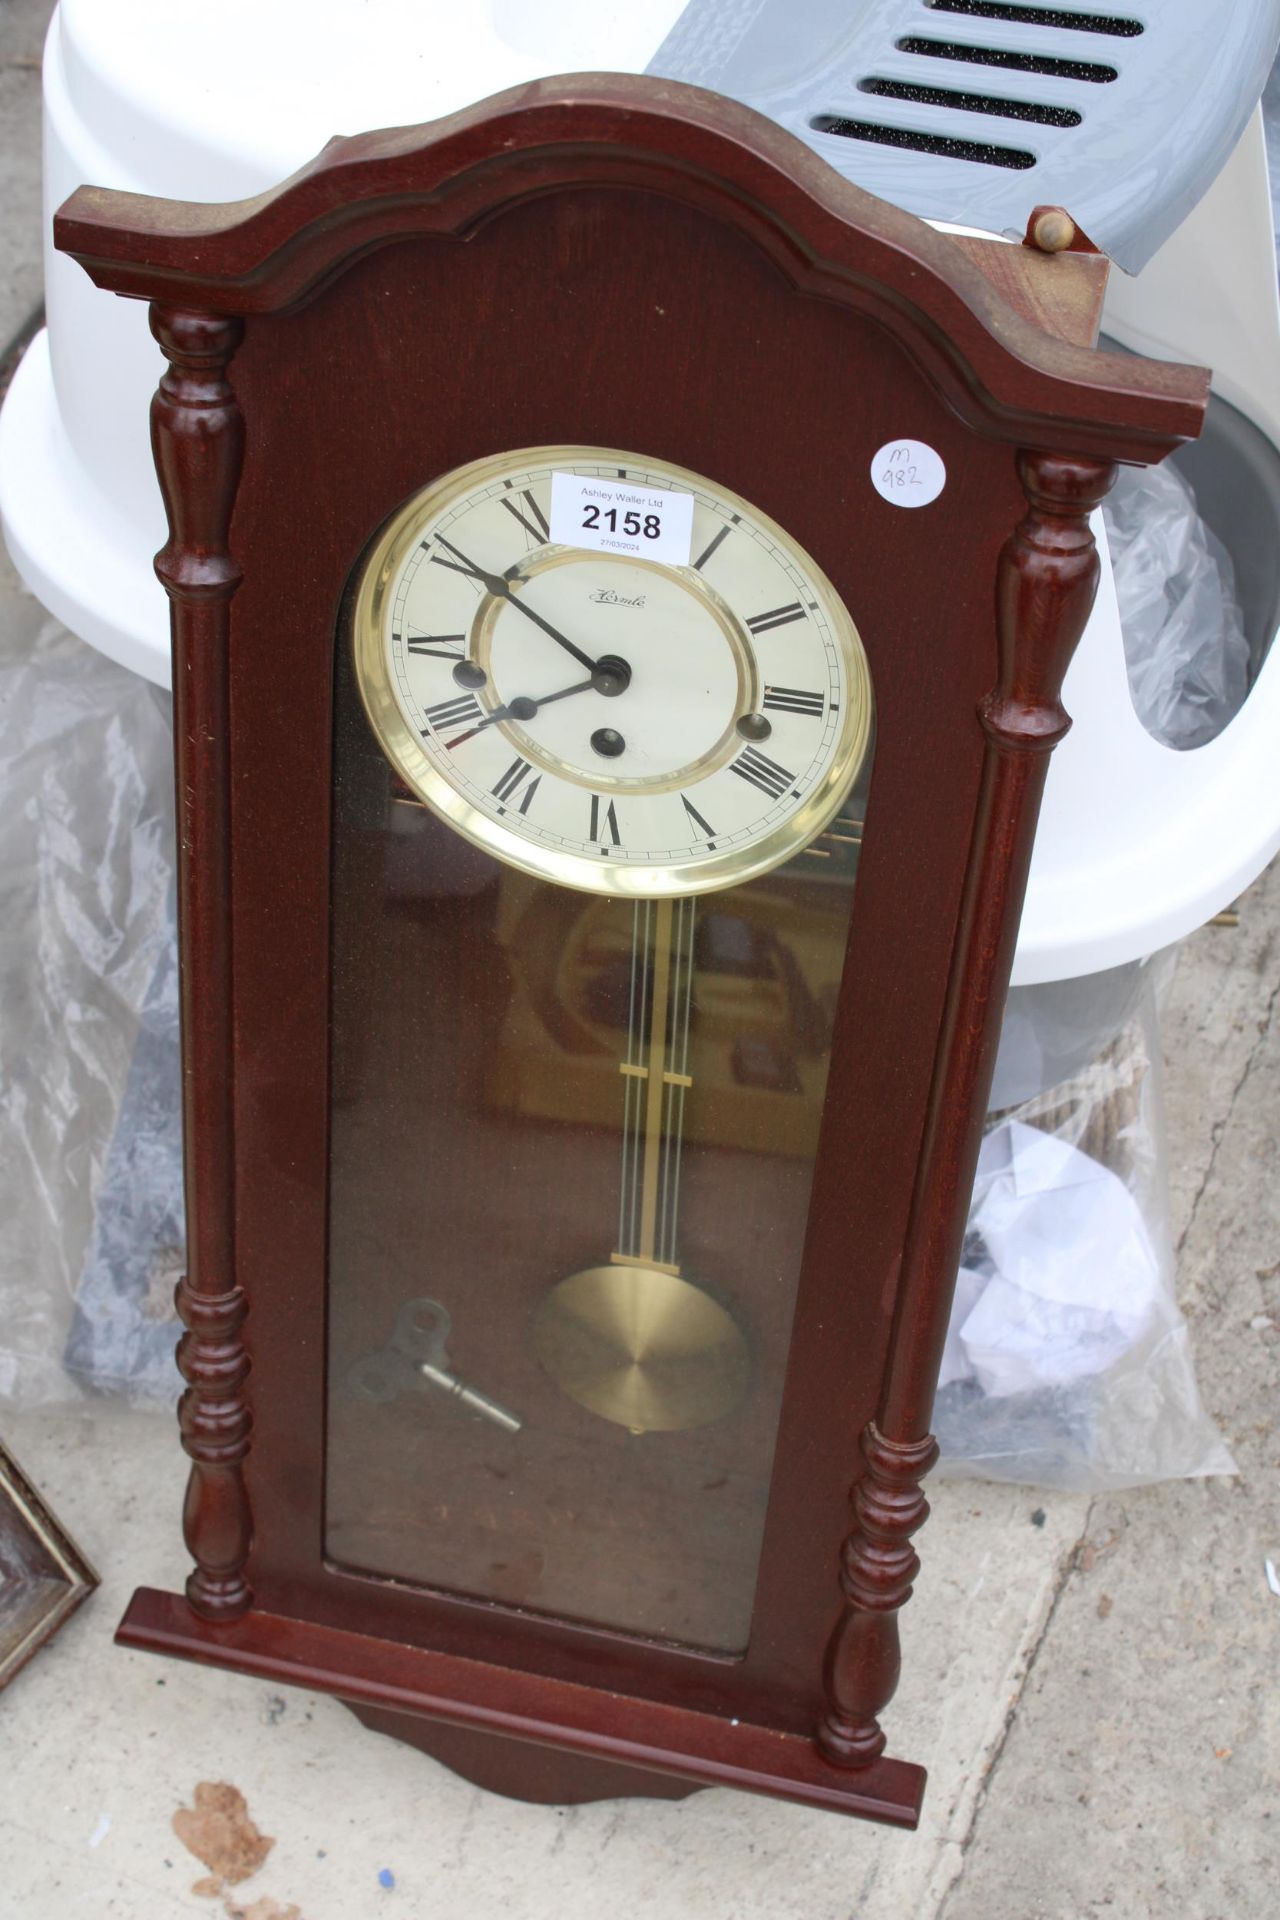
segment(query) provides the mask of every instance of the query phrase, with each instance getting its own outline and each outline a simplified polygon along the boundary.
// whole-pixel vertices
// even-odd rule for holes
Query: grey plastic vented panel
[[[756,107],[800,136],[842,173],[873,193],[924,217],[1020,235],[1035,204],[1063,204],[1096,243],[1130,273],[1139,269],[1195,204],[1228,158],[1261,94],[1280,39],[1280,0],[1158,0],[1158,4],[1040,5],[1027,0],[757,0],[691,0],[648,68],[650,72],[707,86]]]

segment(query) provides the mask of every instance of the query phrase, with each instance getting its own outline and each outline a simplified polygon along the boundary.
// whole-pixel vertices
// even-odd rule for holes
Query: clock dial
[[[779,865],[814,838],[831,820],[862,764],[870,733],[869,675],[854,623],[821,570],[777,525],[736,495],[680,468],[617,451],[563,446],[524,450],[457,469],[406,503],[379,535],[361,573],[354,620],[357,674],[366,710],[388,756],[414,792],[462,832],[517,867],[581,889],[649,898],[726,887]],[[552,541],[552,477],[558,472],[692,496],[690,564],[674,565]]]

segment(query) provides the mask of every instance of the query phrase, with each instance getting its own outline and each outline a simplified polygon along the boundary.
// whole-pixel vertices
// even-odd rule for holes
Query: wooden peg
[[[1035,247],[1046,253],[1057,253],[1067,250],[1076,238],[1076,225],[1064,208],[1050,207],[1042,210],[1033,219],[1031,227],[1031,240]]]

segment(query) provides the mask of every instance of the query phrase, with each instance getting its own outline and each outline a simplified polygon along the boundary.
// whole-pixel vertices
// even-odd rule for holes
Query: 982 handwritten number
[[[661,535],[661,520],[658,514],[641,515],[634,511],[619,512],[616,508],[602,509],[593,504],[585,504],[582,526],[590,530],[605,529],[615,533],[620,530],[626,535],[633,538],[641,536],[656,541]]]
[[[906,486],[918,486],[917,470],[914,465],[896,468],[890,467],[885,469],[881,476],[881,484],[883,488],[895,488],[900,489]]]
[[[873,487],[881,497],[896,507],[915,508],[930,505],[943,490],[946,480],[945,465],[935,449],[921,441],[904,439],[885,443],[871,461],[870,476]]]

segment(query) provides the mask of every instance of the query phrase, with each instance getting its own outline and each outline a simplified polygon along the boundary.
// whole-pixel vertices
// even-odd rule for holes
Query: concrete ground
[[[1280,1723],[1274,1686],[1280,1613],[1263,1561],[1280,1558],[1280,1497],[1273,1415],[1280,1329],[1280,868],[1243,899],[1239,928],[1207,927],[1187,943],[1164,1027],[1179,1277],[1205,1396],[1241,1465],[1238,1477],[1093,1498],[966,1483],[940,1485],[920,1546],[925,1569],[904,1619],[906,1677],[888,1717],[892,1749],[931,1768],[923,1826],[913,1837],[717,1790],[680,1803],[627,1802],[563,1811],[507,1803],[468,1787],[428,1760],[366,1731],[336,1702],[113,1649],[111,1632],[133,1584],[179,1584],[186,1570],[177,1523],[185,1468],[169,1420],[100,1404],[25,1414],[0,1408],[3,1437],[103,1576],[101,1589],[0,1698],[6,1773],[0,1786],[0,1920],[162,1920],[185,1913],[250,1920],[343,1920],[380,1911],[418,1920],[593,1920],[601,1911],[640,1920],[910,1920],[1253,1920],[1280,1904]],[[0,3],[0,349],[21,334],[38,299],[38,50],[48,0]],[[206,1871],[171,1825],[202,1781],[234,1784],[274,1846],[256,1875],[220,1896],[192,1891]],[[30,612],[7,568],[0,575],[0,641],[30,628]]]
[[[41,98],[40,61],[46,24],[52,9],[51,0],[0,0],[0,363],[25,330],[43,295],[41,246]]]

